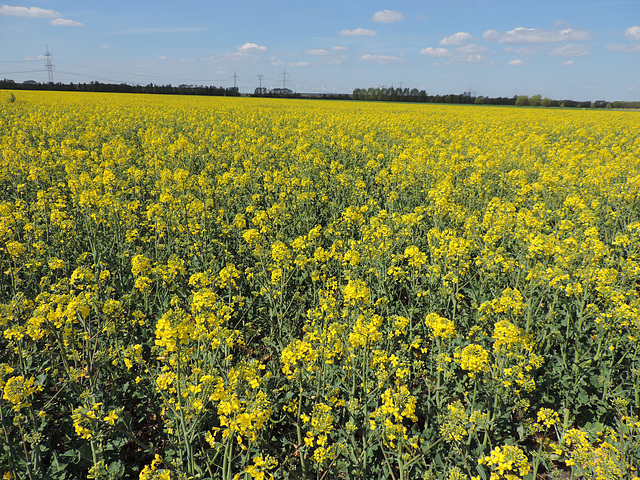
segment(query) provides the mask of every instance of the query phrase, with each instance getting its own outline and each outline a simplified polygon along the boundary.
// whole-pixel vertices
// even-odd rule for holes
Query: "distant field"
[[[634,112],[232,98],[16,91],[13,103],[0,91],[0,433],[0,473],[3,479],[141,478],[444,479],[638,478],[640,455],[640,117]]]

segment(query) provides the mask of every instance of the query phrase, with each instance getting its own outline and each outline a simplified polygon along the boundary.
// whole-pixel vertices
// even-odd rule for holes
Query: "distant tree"
[[[535,95],[529,98],[529,105],[532,106],[541,106],[542,102],[542,98],[541,95],[537,94],[539,95]]]
[[[371,100],[376,100],[376,92],[374,88],[373,87],[369,87],[367,90],[366,96],[366,100],[373,101]]]
[[[479,96],[475,99],[474,103],[480,105],[480,104],[484,104],[484,97],[480,96]]]
[[[522,96],[518,96],[516,100],[516,106],[525,106],[529,104],[529,100],[527,96],[525,95],[520,95]]]
[[[546,97],[542,99],[541,104],[542,106],[546,107],[550,107],[552,102],[550,98]]]

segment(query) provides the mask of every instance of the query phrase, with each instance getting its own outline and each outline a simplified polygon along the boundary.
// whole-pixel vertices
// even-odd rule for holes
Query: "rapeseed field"
[[[640,116],[634,112],[257,99],[35,92],[20,91],[12,103],[0,94],[0,471],[3,479],[394,479],[637,479],[640,457]]]

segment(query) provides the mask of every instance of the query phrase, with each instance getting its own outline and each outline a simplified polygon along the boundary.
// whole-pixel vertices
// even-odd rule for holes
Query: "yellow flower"
[[[488,367],[489,353],[480,345],[474,344],[470,344],[461,351],[457,348],[454,354],[455,360],[463,369],[468,371],[468,376],[471,378],[475,378],[477,373],[484,372]]]
[[[115,410],[111,410],[109,413],[103,420],[110,425],[114,425],[116,420],[120,417],[117,415]]]
[[[494,342],[493,348],[495,352],[505,352],[508,354],[513,352],[515,348],[522,344],[522,340],[520,334],[520,329],[507,320],[502,320],[495,324],[494,332],[493,336]]]
[[[254,229],[249,229],[244,232],[242,236],[247,243],[251,245],[257,244],[260,240],[260,234],[258,230]]]
[[[531,466],[525,454],[518,446],[506,445],[502,447],[495,447],[488,456],[481,457],[477,462],[481,465],[488,465],[491,469],[491,480],[497,480],[504,478],[511,480],[519,480],[530,472]]]
[[[3,398],[14,405],[12,409],[17,412],[22,408],[32,406],[28,399],[32,394],[43,390],[42,385],[35,385],[35,378],[33,377],[25,380],[24,376],[15,376],[9,378],[4,385],[3,394]]]
[[[438,338],[447,339],[452,338],[456,335],[456,331],[455,326],[453,321],[446,319],[442,317],[436,313],[431,313],[427,315],[425,321],[426,325],[431,329],[432,333],[432,338]]]
[[[20,257],[24,254],[25,250],[24,245],[20,243],[15,241],[10,242],[6,244],[6,249],[9,254],[12,258],[16,259]]]
[[[349,280],[348,284],[344,288],[344,296],[345,304],[352,306],[358,305],[367,305],[369,302],[370,293],[368,288],[365,282],[361,280]]]
[[[140,254],[133,257],[132,260],[132,267],[131,271],[135,278],[143,274],[145,274],[151,271],[151,263],[149,259],[144,255]]]
[[[546,428],[550,428],[550,427],[559,423],[559,417],[558,413],[550,409],[546,408],[541,408],[537,415],[537,423],[542,425]]]

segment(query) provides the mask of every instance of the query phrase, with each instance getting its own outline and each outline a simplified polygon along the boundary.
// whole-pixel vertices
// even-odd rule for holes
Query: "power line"
[[[41,72],[41,70],[29,70],[27,71],[22,71],[4,72],[0,72],[0,75],[13,74],[30,73]]]
[[[283,71],[280,75],[281,79],[281,84],[282,88],[286,88],[286,84],[288,83],[287,76],[289,75],[286,71],[286,67],[283,67]]]
[[[51,55],[48,49],[48,45],[47,44],[46,49],[45,60],[46,58],[45,70],[47,70],[48,74],[49,83],[53,83],[54,82],[53,77],[53,72],[54,66],[51,62]]]
[[[118,75],[137,78],[158,79],[162,79],[180,81],[184,82],[185,78],[167,76],[152,74],[154,73],[147,74],[131,72],[124,72],[116,70],[92,66],[89,67],[91,71],[96,70]],[[204,79],[188,78],[186,83],[197,82],[218,82],[222,83],[226,81],[225,79]],[[64,61],[60,61],[57,63],[69,65],[76,67],[87,67],[83,65],[72,62]],[[87,73],[82,74],[71,72],[65,72],[83,76],[90,76],[91,73],[87,74]]]
[[[13,63],[24,63],[35,62],[39,62],[43,59],[37,58],[39,59],[28,59],[9,61],[0,61],[0,64]]]

